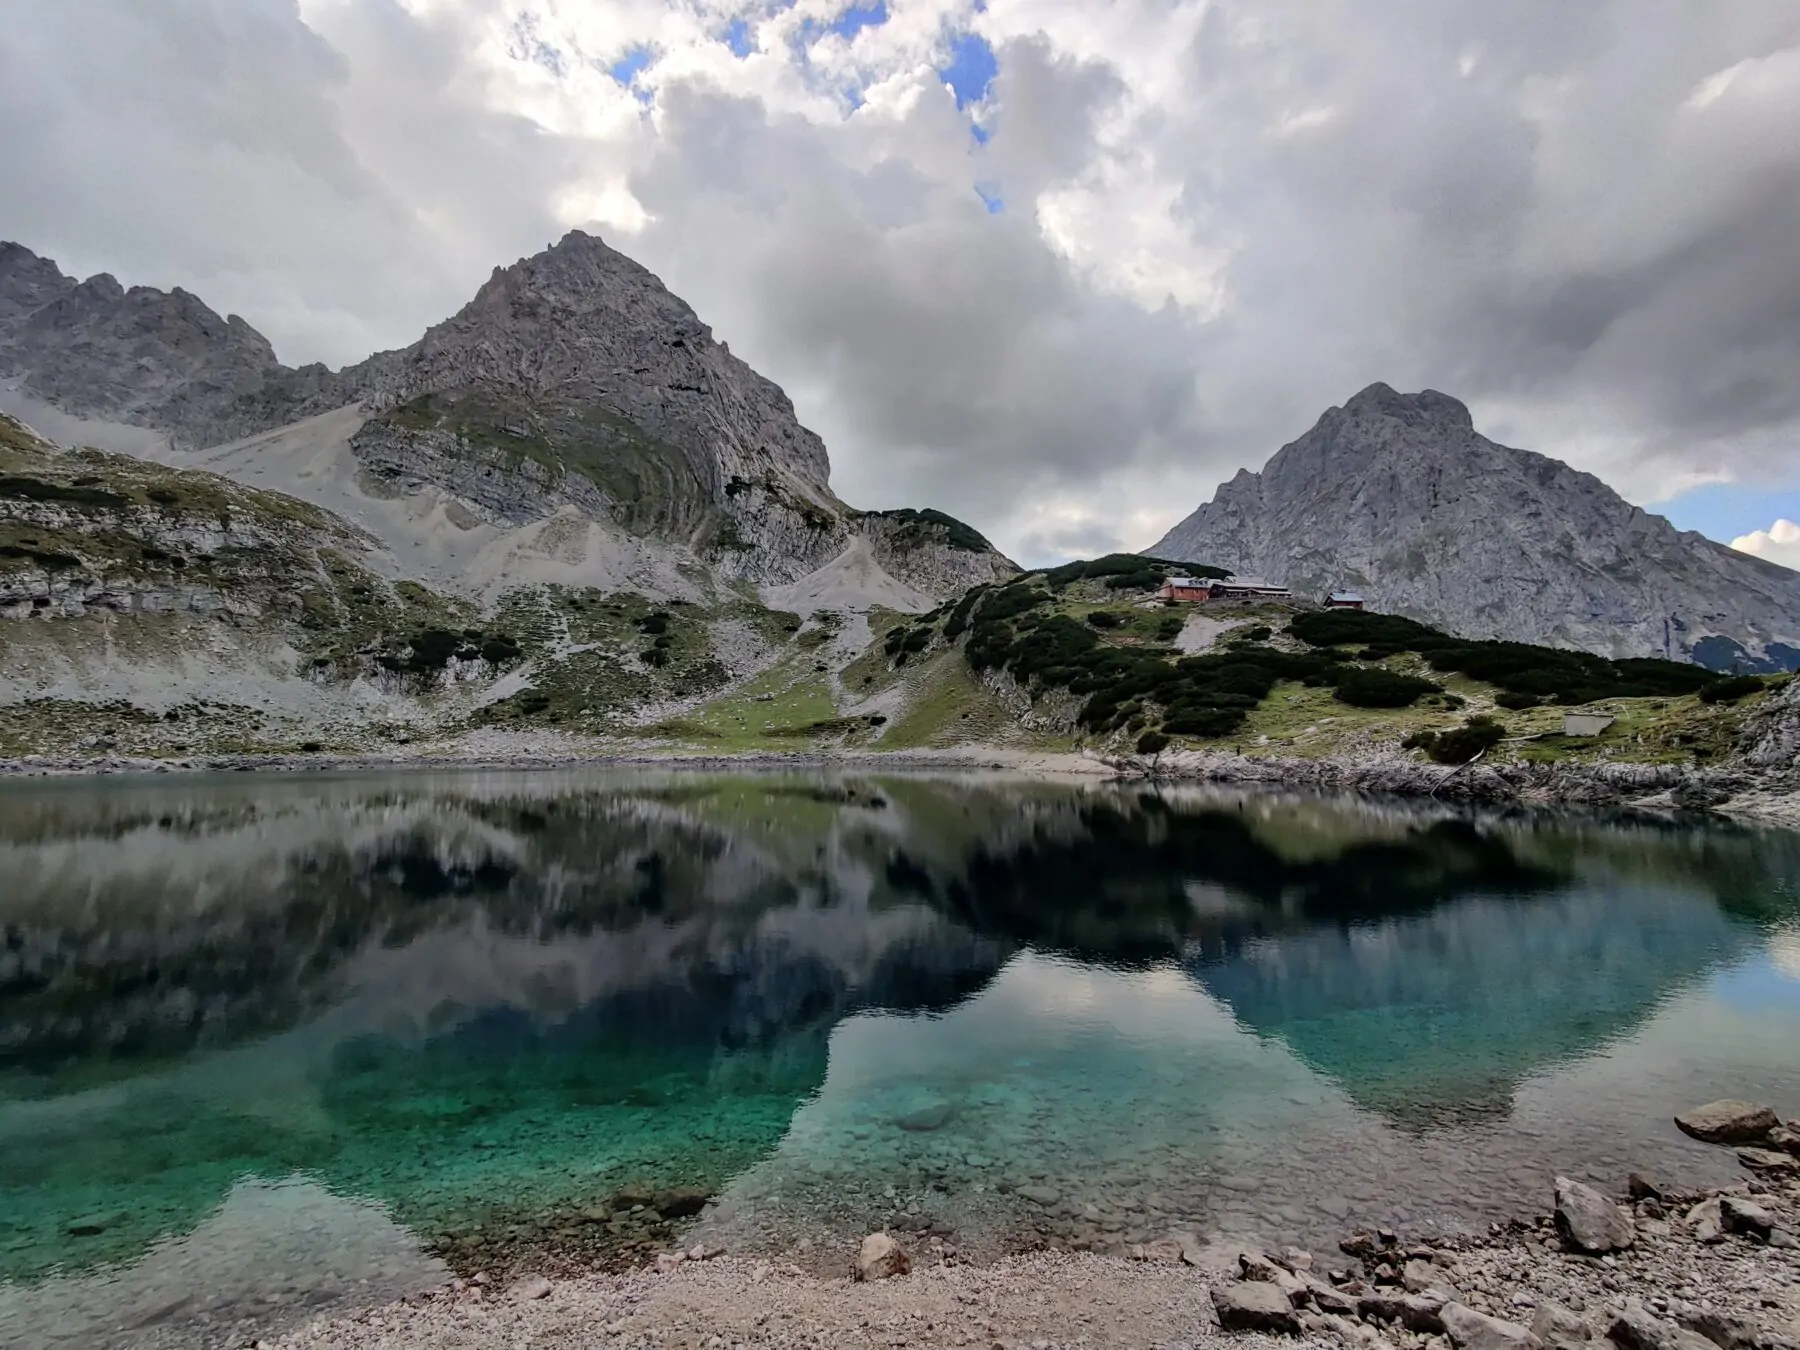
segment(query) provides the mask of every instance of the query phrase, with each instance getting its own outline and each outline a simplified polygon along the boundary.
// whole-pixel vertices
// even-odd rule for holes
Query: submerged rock
[[[690,1187],[677,1187],[656,1193],[651,1206],[666,1219],[676,1219],[692,1217],[699,1214],[711,1197],[707,1191]]]
[[[1555,1180],[1555,1225],[1565,1245],[1573,1250],[1591,1254],[1601,1254],[1628,1248],[1635,1239],[1635,1224],[1630,1212],[1591,1188],[1564,1177]]]
[[[854,1266],[854,1278],[859,1281],[875,1281],[907,1274],[910,1270],[910,1259],[898,1242],[889,1233],[872,1233],[862,1240]]]
[[[951,1103],[939,1102],[914,1110],[896,1118],[894,1123],[903,1131],[914,1132],[928,1132],[940,1129],[955,1117],[956,1109]]]
[[[1674,1117],[1674,1121],[1683,1132],[1704,1142],[1730,1145],[1755,1143],[1762,1140],[1781,1123],[1771,1107],[1726,1098],[1698,1107]]]

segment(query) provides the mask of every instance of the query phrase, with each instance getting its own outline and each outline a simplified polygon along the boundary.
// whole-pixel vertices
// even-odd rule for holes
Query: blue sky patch
[[[834,32],[851,42],[863,28],[880,26],[888,21],[889,15],[885,0],[876,0],[871,4],[859,0],[835,19],[829,26],[829,31]]]
[[[974,185],[974,190],[984,203],[989,214],[999,214],[1003,212],[1005,207],[997,185],[990,183],[978,183]]]
[[[1800,521],[1800,485],[1781,489],[1730,483],[1712,483],[1693,488],[1667,501],[1646,506],[1646,510],[1669,518],[1678,528],[1697,531],[1720,542],[1729,543],[1731,539],[1759,529],[1766,529],[1778,518]]]
[[[652,54],[649,48],[640,46],[631,49],[608,68],[608,73],[620,85],[629,87],[638,75],[651,64]]]
[[[971,124],[971,130],[972,136],[975,142],[980,145],[985,145],[990,141],[992,133],[979,124]]]
[[[949,60],[946,65],[938,68],[938,74],[952,87],[959,110],[980,101],[997,73],[997,61],[989,43],[977,34],[964,32],[952,38]]]
[[[740,59],[747,57],[754,49],[749,26],[744,18],[738,17],[731,20],[725,29],[724,39],[730,51]]]

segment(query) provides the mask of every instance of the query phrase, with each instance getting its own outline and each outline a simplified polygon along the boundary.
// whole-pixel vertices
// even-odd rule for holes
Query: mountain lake
[[[464,1274],[627,1266],[696,1244],[837,1273],[863,1233],[886,1227],[920,1251],[970,1260],[1045,1246],[1115,1251],[1173,1233],[1252,1236],[1327,1250],[1356,1224],[1453,1234],[1544,1209],[1559,1171],[1619,1191],[1634,1168],[1687,1187],[1733,1180],[1735,1160],[1676,1131],[1672,1113],[1723,1096],[1800,1106],[1800,834],[1711,820],[1609,816],[987,775],[593,769],[32,781],[0,787],[0,1345],[187,1344],[386,1300]]]

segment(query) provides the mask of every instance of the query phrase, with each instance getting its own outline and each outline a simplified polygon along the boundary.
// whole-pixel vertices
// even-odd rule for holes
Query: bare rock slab
[[[1555,1224],[1565,1245],[1572,1250],[1590,1254],[1601,1254],[1625,1249],[1635,1241],[1635,1223],[1631,1213],[1591,1188],[1564,1177],[1555,1180]]]
[[[1675,1116],[1675,1123],[1685,1133],[1704,1142],[1729,1145],[1752,1144],[1762,1140],[1781,1124],[1774,1110],[1768,1106],[1727,1099],[1707,1104]]]
[[[1446,1334],[1456,1350],[1543,1350],[1543,1343],[1531,1330],[1521,1325],[1483,1314],[1458,1303],[1449,1303],[1442,1308],[1441,1316]]]
[[[1287,1296],[1275,1284],[1259,1281],[1246,1282],[1213,1287],[1211,1297],[1222,1327],[1235,1331],[1255,1331],[1298,1335],[1303,1330],[1300,1321]]]
[[[854,1267],[855,1278],[860,1281],[875,1281],[907,1274],[910,1270],[910,1259],[900,1244],[887,1233],[874,1233],[865,1237],[861,1243]]]
[[[1547,1350],[1589,1350],[1592,1330],[1580,1315],[1554,1300],[1543,1299],[1535,1310],[1531,1330],[1544,1344]]]
[[[1766,1240],[1774,1228],[1775,1220],[1769,1211],[1761,1205],[1744,1197],[1727,1195],[1719,1197],[1721,1222],[1725,1232]]]
[[[1639,1308],[1629,1308],[1615,1318],[1608,1330],[1607,1337],[1620,1350],[1718,1350],[1705,1337],[1673,1323],[1662,1320]]]

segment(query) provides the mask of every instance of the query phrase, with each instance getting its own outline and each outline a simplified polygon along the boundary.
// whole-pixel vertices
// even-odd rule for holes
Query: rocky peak
[[[559,399],[594,402],[686,453],[699,478],[717,495],[731,483],[779,482],[784,490],[832,510],[837,505],[828,485],[829,464],[822,441],[798,423],[787,395],[717,343],[708,327],[649,270],[586,232],[572,230],[551,248],[493,273],[469,303],[404,351],[383,354],[343,373],[349,388],[373,408],[395,405],[425,394],[481,387],[529,397],[554,392]]]
[[[1402,394],[1383,382],[1376,382],[1357,393],[1343,406],[1342,413],[1351,420],[1364,422],[1379,419],[1386,419],[1413,426],[1455,428],[1472,431],[1473,421],[1469,409],[1457,399],[1429,388],[1414,394]]]
[[[1280,449],[1258,473],[1241,472],[1148,551],[1158,557],[1217,565],[1282,581],[1306,595],[1346,586],[1364,592],[1373,608],[1414,617],[1464,635],[1578,647],[1613,656],[1684,656],[1729,668],[1736,662],[1788,664],[1800,655],[1800,577],[1674,527],[1630,504],[1597,478],[1540,454],[1495,443],[1475,431],[1466,405],[1435,390],[1406,394],[1376,383],[1324,414],[1309,432]]]
[[[9,337],[15,326],[36,311],[75,288],[76,283],[62,273],[55,263],[16,243],[0,241],[0,343]]]

